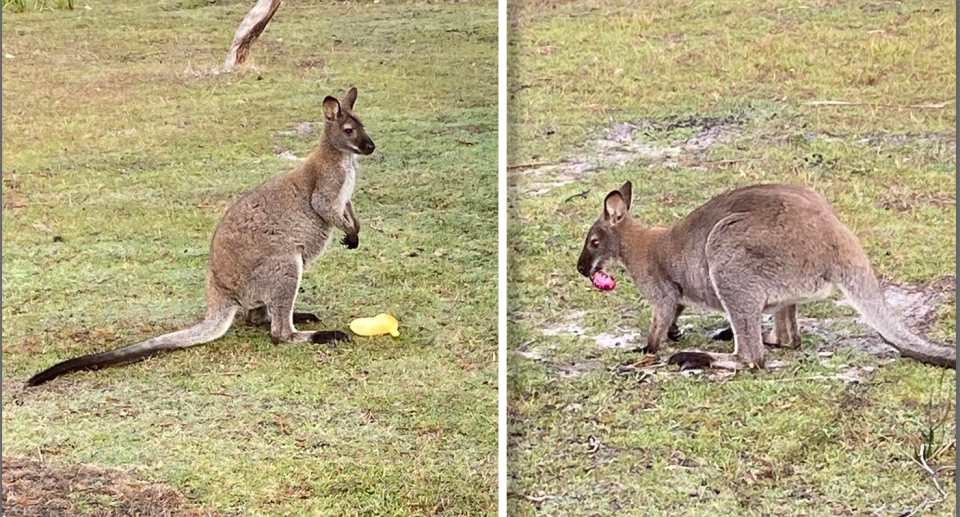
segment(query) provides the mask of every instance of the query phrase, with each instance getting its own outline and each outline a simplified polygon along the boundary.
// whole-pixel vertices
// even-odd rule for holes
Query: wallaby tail
[[[860,269],[857,273],[841,283],[840,288],[854,307],[881,336],[884,340],[898,350],[902,355],[926,363],[938,366],[956,369],[956,349],[930,342],[914,334],[905,328],[901,319],[886,301],[882,290],[871,269]]]
[[[99,369],[107,366],[138,361],[165,351],[179,349],[210,342],[224,335],[231,325],[238,307],[227,308],[209,308],[204,320],[194,326],[150,339],[136,344],[105,352],[91,354],[64,361],[38,373],[26,381],[26,386],[37,386],[67,373],[80,370]]]

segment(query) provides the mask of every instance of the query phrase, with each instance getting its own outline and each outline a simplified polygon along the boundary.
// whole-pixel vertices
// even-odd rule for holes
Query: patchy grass
[[[51,515],[146,515],[158,517],[217,517],[214,513],[201,508],[189,507],[183,496],[167,486],[145,483],[122,471],[108,470],[79,465],[61,465],[55,462],[44,462],[34,458],[3,457],[3,507],[7,516],[28,517],[45,517]]]
[[[898,515],[918,507],[930,516],[955,514],[955,374],[909,361],[885,359],[849,345],[874,334],[853,318],[851,309],[832,300],[802,307],[809,328],[802,351],[771,351],[775,369],[736,375],[681,374],[648,363],[628,350],[642,343],[651,314],[625,276],[616,292],[599,293],[574,270],[585,232],[600,213],[603,196],[629,178],[634,184],[634,214],[652,224],[669,224],[721,191],[758,182],[787,182],[813,186],[826,196],[858,235],[892,293],[920,293],[903,310],[924,315],[913,323],[935,340],[954,342],[956,197],[955,6],[947,2],[642,2],[514,2],[510,5],[510,89],[509,492],[513,515]],[[706,341],[705,333],[724,322],[718,315],[692,314],[681,322],[688,330],[679,346],[724,350],[731,345]],[[931,435],[943,450],[930,462],[948,497],[930,509],[922,506],[937,495],[932,481],[912,459]],[[918,299],[937,300],[934,306],[918,306]],[[816,104],[822,101],[845,101],[847,105]]]
[[[496,3],[285,3],[253,50],[254,67],[240,74],[214,75],[248,3],[230,2],[185,10],[185,3],[89,2],[91,9],[4,15],[3,134],[3,454],[132,471],[145,482],[164,484],[187,496],[190,503],[224,515],[488,515],[496,512],[496,155]],[[362,161],[355,203],[363,228],[358,252],[334,246],[307,270],[297,308],[320,313],[324,328],[345,328],[352,318],[390,311],[401,320],[401,338],[361,339],[343,346],[272,345],[265,331],[237,325],[219,342],[125,367],[67,376],[39,389],[23,391],[20,383],[36,370],[71,356],[120,346],[192,323],[202,315],[204,269],[211,230],[232,201],[261,182],[288,170],[317,143],[316,125],[324,95],[359,86],[358,111],[379,148]]]
[[[75,6],[75,0],[34,0],[30,1],[26,0],[2,0],[2,11],[23,12],[31,9],[39,11],[55,9],[73,9]]]

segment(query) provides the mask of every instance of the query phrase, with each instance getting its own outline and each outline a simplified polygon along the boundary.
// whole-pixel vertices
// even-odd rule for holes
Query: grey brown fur
[[[734,332],[734,353],[677,352],[667,361],[685,367],[715,367],[735,369],[764,364],[764,338],[761,334],[761,314],[774,313],[774,329],[766,341],[782,347],[800,347],[796,307],[803,302],[828,297],[833,287],[838,287],[866,321],[903,355],[938,366],[955,368],[956,348],[934,344],[908,331],[884,298],[883,291],[856,236],[840,220],[825,199],[812,189],[789,185],[760,185],[737,189],[715,197],[670,227],[660,228],[648,227],[629,214],[633,186],[628,182],[605,198],[602,215],[589,231],[578,264],[578,271],[589,278],[612,260],[622,264],[652,308],[653,316],[646,349],[655,353],[684,307],[693,306],[725,313]]]
[[[351,202],[357,173],[356,154],[369,155],[375,148],[373,141],[366,135],[362,122],[352,113],[358,90],[352,87],[341,103],[332,96],[323,100],[324,130],[318,147],[300,166],[285,174],[267,181],[244,196],[229,209],[215,229],[210,247],[206,284],[207,309],[203,321],[191,327],[112,351],[88,355],[62,362],[31,377],[26,385],[34,386],[75,370],[92,369],[141,359],[162,352],[211,342],[226,333],[240,308],[247,309],[247,321],[254,324],[270,323],[270,335],[274,343],[305,342],[328,342],[350,339],[347,334],[337,331],[297,331],[293,321],[318,321],[314,315],[294,313],[294,305],[305,266],[323,251],[334,229],[345,232],[343,244],[352,249],[358,247],[360,226]]]

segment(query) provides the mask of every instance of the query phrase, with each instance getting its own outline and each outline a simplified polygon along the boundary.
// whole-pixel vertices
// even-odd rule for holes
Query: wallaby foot
[[[771,332],[767,336],[765,340],[765,344],[777,347],[797,349],[801,347],[801,342],[797,320],[797,306],[795,304],[785,306],[778,309],[774,314],[774,326]]]
[[[668,358],[667,364],[674,365],[679,365],[681,371],[695,369],[717,368],[736,371],[749,368],[751,364],[744,361],[734,354],[722,353],[715,353],[692,350],[676,352]]]
[[[341,331],[295,331],[288,334],[277,334],[271,333],[271,340],[274,344],[293,343],[304,343],[309,342],[319,344],[324,344],[340,342],[349,342],[353,340],[350,335]]]
[[[251,326],[266,326],[270,324],[270,318],[267,306],[265,305],[246,311],[245,324]],[[293,324],[300,324],[317,323],[321,321],[319,317],[314,313],[302,312],[293,312]]]
[[[321,344],[343,342],[348,342],[352,341],[352,337],[347,333],[339,331],[312,331],[311,342]]]
[[[293,321],[295,324],[302,323],[306,324],[309,323],[318,323],[322,320],[314,313],[300,312],[293,312]]]
[[[777,348],[785,347],[790,348],[800,348],[800,341],[799,332],[794,332],[792,338],[783,342],[788,344],[781,344],[774,331],[765,336],[764,343],[767,346]],[[728,342],[734,340],[734,336],[733,329],[730,326],[719,328],[707,332],[707,339],[714,341],[721,341]]]
[[[719,328],[708,332],[707,335],[708,339],[715,341],[733,341],[734,337],[733,329],[728,326],[727,327]]]

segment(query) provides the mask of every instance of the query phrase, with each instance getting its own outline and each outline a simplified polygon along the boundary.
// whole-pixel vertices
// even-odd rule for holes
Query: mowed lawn
[[[493,515],[496,510],[497,437],[496,242],[497,181],[496,2],[285,2],[252,51],[252,69],[229,75],[213,74],[251,2],[78,2],[76,10],[10,13],[3,15],[3,456],[66,466],[81,464],[124,471],[147,483],[169,486],[185,496],[191,511],[230,515]],[[339,346],[272,345],[266,331],[237,324],[221,341],[125,367],[66,376],[38,389],[24,390],[21,383],[35,371],[72,356],[121,346],[194,323],[203,313],[203,287],[208,245],[215,224],[234,200],[263,181],[288,171],[318,143],[322,99],[356,85],[360,91],[355,110],[378,146],[375,155],[363,157],[354,201],[362,227],[358,251],[334,244],[306,271],[297,309],[318,312],[324,323],[301,328],[345,329],[352,318],[390,312],[401,321],[401,337],[360,338]],[[125,502],[79,481],[63,514],[110,515]],[[27,512],[25,505],[60,496],[42,492],[4,501],[4,513]]]
[[[884,355],[875,333],[856,321],[854,310],[834,299],[801,307],[805,334],[801,351],[770,350],[771,371],[724,376],[707,372],[681,376],[674,367],[657,367],[630,349],[643,345],[650,319],[650,309],[622,270],[611,270],[620,283],[612,293],[597,292],[574,268],[587,230],[600,214],[603,197],[627,180],[633,181],[633,215],[653,225],[670,224],[721,191],[756,183],[787,182],[818,188],[860,238],[879,275],[913,317],[910,324],[938,342],[955,343],[956,120],[955,5],[948,2],[514,2],[510,3],[510,122],[509,493],[512,515],[731,515],[955,515],[955,373]],[[692,313],[680,322],[687,332],[681,343],[669,343],[660,358],[683,347],[732,351],[732,344],[707,341],[706,333],[725,324],[722,316]],[[914,461],[921,447],[946,496],[942,502],[931,476]]]

